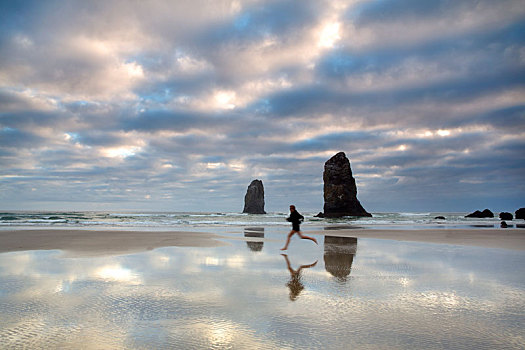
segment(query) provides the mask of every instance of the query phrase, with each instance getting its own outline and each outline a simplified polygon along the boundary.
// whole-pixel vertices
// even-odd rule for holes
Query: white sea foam
[[[194,212],[93,212],[2,212],[0,216],[0,228],[17,226],[24,227],[43,227],[47,226],[77,228],[102,227],[123,227],[128,228],[139,227],[181,229],[206,226],[290,226],[285,219],[288,214],[276,212],[260,215],[254,215],[230,212],[226,213],[218,212],[202,213]],[[412,213],[408,212],[396,213],[373,213],[373,217],[316,218],[314,213],[304,212],[305,220],[303,227],[339,225],[368,228],[456,228],[490,228],[499,227],[500,221],[497,217],[480,219],[465,218],[466,213]],[[511,228],[524,224],[524,220],[516,220],[510,222]],[[442,215],[445,220],[435,218]]]

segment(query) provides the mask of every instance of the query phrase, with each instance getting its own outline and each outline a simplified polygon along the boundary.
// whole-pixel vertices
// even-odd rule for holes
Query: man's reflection
[[[291,301],[295,301],[298,297],[300,293],[304,288],[304,286],[301,281],[301,273],[302,269],[306,268],[310,268],[316,265],[317,261],[311,264],[307,265],[301,265],[297,270],[293,270],[287,255],[285,254],[281,254],[285,259],[291,277],[289,282],[286,285],[289,287],[290,291],[289,297]]]
[[[244,229],[244,236],[247,237],[251,237],[264,238],[264,227],[248,227]],[[260,241],[246,241],[247,245],[250,250],[256,252],[260,252],[263,248],[264,242]]]
[[[325,236],[324,241],[324,262],[326,271],[335,277],[341,282],[345,282],[351,271],[353,260],[357,247],[357,238],[351,237],[345,237]]]

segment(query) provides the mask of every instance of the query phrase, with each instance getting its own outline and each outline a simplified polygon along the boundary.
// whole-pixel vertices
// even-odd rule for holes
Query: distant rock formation
[[[502,220],[513,220],[513,215],[511,213],[507,212],[502,212],[499,214],[499,218]]]
[[[525,219],[525,208],[522,208],[518,209],[515,213],[515,218],[518,219]]]
[[[445,220],[447,219],[443,216],[437,216],[433,219],[440,220]]]
[[[262,181],[257,179],[252,181],[250,185],[248,186],[247,191],[245,197],[245,202],[244,206],[243,213],[256,214],[267,214],[264,210],[265,201],[264,200],[264,189]]]
[[[465,216],[467,218],[493,218],[494,216],[494,214],[488,209],[486,209],[481,212],[478,210],[477,210],[474,212]]]
[[[325,164],[323,176],[324,184],[324,213],[319,213],[317,217],[327,217],[329,218],[347,216],[365,216],[369,217],[373,216],[364,209],[357,198],[357,189],[355,179],[353,178],[349,160],[346,156],[344,152],[339,152],[327,161]]]

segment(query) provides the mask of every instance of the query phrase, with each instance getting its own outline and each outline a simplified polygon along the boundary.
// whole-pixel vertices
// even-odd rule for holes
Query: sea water
[[[189,230],[196,228],[215,226],[239,227],[259,225],[264,226],[290,226],[285,219],[290,213],[270,213],[263,215],[253,215],[237,213],[155,212],[43,212],[19,211],[17,212],[0,212],[0,229],[61,227],[66,228],[89,228],[142,229],[147,228],[153,230],[157,229],[164,230],[168,229]],[[350,228],[426,229],[443,228],[495,228],[500,226],[500,221],[497,217],[480,219],[470,218],[465,218],[466,213],[430,213],[373,213],[373,217],[346,217],[337,219],[317,218],[314,213],[302,213],[305,217],[304,226],[327,226],[332,225]],[[525,228],[525,220],[508,221],[509,228]],[[436,218],[442,215],[446,220]]]
[[[524,349],[525,342],[525,252],[512,250],[329,236],[319,238],[319,246],[294,237],[285,256],[279,249],[283,243],[282,229],[276,227],[251,227],[232,230],[226,246],[213,248],[167,247],[131,255],[96,257],[68,257],[60,251],[33,251],[0,253],[0,347],[9,349],[24,348],[41,349],[56,348],[153,349],[157,348],[212,349],[234,348],[285,349],[372,349],[385,348],[414,349]]]

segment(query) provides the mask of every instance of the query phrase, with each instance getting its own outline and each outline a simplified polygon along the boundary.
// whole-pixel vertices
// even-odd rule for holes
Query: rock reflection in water
[[[301,281],[301,271],[305,268],[310,268],[316,265],[317,261],[311,264],[302,265],[296,270],[293,269],[287,255],[285,254],[281,254],[285,259],[288,269],[290,273],[290,281],[286,284],[290,290],[289,297],[291,301],[295,301],[298,297],[301,292],[304,288],[304,286]]]
[[[249,237],[264,238],[264,227],[248,227],[244,229],[244,235],[245,237]],[[262,251],[264,243],[265,242],[259,241],[247,241],[246,243],[248,247],[251,251],[258,252]]]
[[[350,274],[354,256],[357,249],[357,238],[349,237],[325,236],[324,239],[324,262],[326,271],[335,277],[341,282],[345,282]]]

